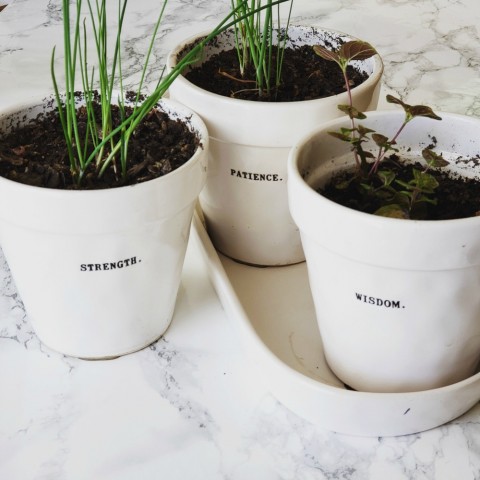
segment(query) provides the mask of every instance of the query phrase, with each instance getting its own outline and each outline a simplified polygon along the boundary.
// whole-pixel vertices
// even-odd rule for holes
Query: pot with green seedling
[[[298,141],[291,152],[288,166],[290,211],[300,230],[306,257],[310,284],[327,361],[337,376],[355,390],[380,392],[401,392],[425,390],[449,385],[473,375],[480,359],[480,245],[479,192],[480,119],[445,113],[437,115],[429,107],[409,105],[391,95],[386,100],[402,108],[364,114],[353,107],[351,102],[339,108],[348,115],[316,128]],[[369,51],[371,46],[353,42],[333,54],[319,47],[317,53],[331,58],[344,70],[344,58],[353,50]]]
[[[52,59],[54,94],[51,98],[18,106],[0,113],[0,242],[33,328],[45,345],[65,354],[86,358],[114,357],[140,349],[161,336],[169,325],[173,314],[194,206],[206,177],[206,158],[209,140],[205,126],[200,118],[184,106],[161,97],[186,65],[198,56],[201,43],[171,71],[164,75],[149,96],[142,93],[154,40],[167,2],[162,6],[145,59],[145,64],[136,93],[124,92],[122,78],[122,26],[125,21],[127,0],[119,4],[117,31],[112,40],[107,28],[110,23],[105,1],[86,2],[87,16],[83,17],[81,0],[76,1],[76,9],[71,19],[69,1],[63,2],[65,47],[63,87],[56,71],[55,50]],[[228,17],[209,37],[228,27]]]
[[[190,107],[203,118],[209,131],[211,150],[206,188],[201,192],[200,201],[208,231],[216,248],[221,252],[239,261],[256,265],[285,265],[304,261],[304,256],[298,231],[288,211],[286,183],[286,168],[288,153],[295,140],[312,125],[324,122],[341,115],[336,106],[346,102],[347,95],[342,76],[314,54],[311,47],[319,43],[333,49],[349,39],[349,35],[319,28],[291,25],[289,21],[293,1],[288,1],[283,6],[271,2],[260,2],[268,7],[264,17],[250,16],[206,45],[198,62],[189,66],[170,88],[170,97]],[[352,58],[349,67],[357,83],[350,89],[354,103],[359,109],[368,110],[376,107],[383,68],[380,57],[376,55],[368,59]],[[168,58],[168,66],[171,70],[206,35],[202,33],[187,40],[172,51]],[[206,68],[225,55],[234,60],[228,65],[219,64],[213,75]],[[232,9],[236,15],[242,15],[253,7],[232,1]],[[305,59],[309,70],[298,70],[296,60]]]

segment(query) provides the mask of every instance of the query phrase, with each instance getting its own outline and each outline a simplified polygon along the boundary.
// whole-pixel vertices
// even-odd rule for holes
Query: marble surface
[[[256,366],[247,361],[248,345],[243,344],[232,321],[226,317],[211,286],[196,244],[190,243],[176,311],[171,327],[163,338],[143,351],[114,360],[91,362],[65,357],[42,347],[32,330],[4,259],[0,255],[0,478],[5,480],[164,479],[198,479],[261,480],[288,479],[397,480],[418,479],[480,479],[480,406],[449,424],[424,433],[394,438],[358,438],[336,434],[308,423],[281,405],[265,388]],[[480,3],[476,0],[296,0],[293,20],[345,31],[374,43],[385,61],[384,92],[396,92],[409,102],[427,103],[439,110],[480,115]],[[52,45],[61,43],[60,0],[12,0],[0,14],[0,108],[28,96],[39,96],[51,91],[49,64]],[[149,81],[153,82],[167,51],[182,38],[213,25],[228,8],[229,0],[171,0],[155,49],[156,64]],[[132,0],[126,35],[126,63],[127,83],[132,86],[138,78],[140,54],[159,2]]]

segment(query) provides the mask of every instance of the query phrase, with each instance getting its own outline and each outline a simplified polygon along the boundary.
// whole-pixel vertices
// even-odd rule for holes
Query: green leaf
[[[449,162],[444,159],[441,154],[438,154],[432,150],[427,148],[426,148],[422,150],[422,155],[425,160],[430,167],[439,168],[444,167],[449,165]]]
[[[373,186],[367,183],[360,183],[359,185],[361,188],[362,189],[367,192],[372,192],[374,190]]]
[[[336,138],[343,141],[350,142],[352,141],[351,135],[340,132],[336,132],[332,131],[330,132],[328,132],[328,134],[335,138]]]
[[[377,52],[374,47],[367,42],[359,40],[352,40],[354,41],[349,41],[341,45],[340,49],[338,51],[339,56],[346,61],[357,60],[365,60],[377,54]]]
[[[363,152],[362,143],[366,142],[365,141],[365,139],[361,137],[354,137],[351,142],[356,151],[357,149],[357,153],[359,153]]]
[[[410,203],[412,195],[412,193],[411,192],[403,191],[396,191],[391,203],[394,203],[400,205],[406,211],[408,211],[410,207]]]
[[[378,133],[373,133],[372,135],[372,139],[376,144],[377,146],[382,147],[389,147],[390,143],[388,137]]]
[[[416,187],[416,186],[414,181],[406,182],[402,180],[398,179],[394,181],[396,182],[395,183],[407,189],[407,191],[402,193],[406,194],[404,195],[409,195],[408,191],[411,191],[415,189]]]
[[[436,205],[437,203],[437,199],[435,198],[431,198],[424,195],[422,195],[416,199],[416,203],[421,203],[419,202],[426,203],[430,203],[428,204]]]
[[[339,182],[335,184],[335,188],[338,190],[345,190],[350,186],[351,182],[353,179],[349,180],[344,180]]]
[[[369,133],[375,132],[375,130],[365,127],[361,124],[359,124],[356,129],[360,136],[363,137],[364,137]]]
[[[432,193],[439,185],[438,181],[430,174],[426,172],[415,169],[413,170],[414,180],[417,189],[424,193]]]
[[[384,186],[388,186],[394,181],[396,176],[394,172],[390,170],[379,170],[377,173],[378,178],[380,179],[383,185]]]
[[[359,119],[363,120],[363,119],[367,118],[365,114],[354,107],[349,105],[338,105],[337,108],[349,116],[349,118],[354,119]]]
[[[389,204],[391,205],[386,205],[379,208],[374,214],[378,216],[389,217],[389,218],[408,219],[409,217],[408,213],[398,204]]]
[[[381,187],[375,191],[375,197],[379,200],[381,204],[389,204],[393,202],[395,198],[396,194],[395,190],[390,186],[385,186]]]

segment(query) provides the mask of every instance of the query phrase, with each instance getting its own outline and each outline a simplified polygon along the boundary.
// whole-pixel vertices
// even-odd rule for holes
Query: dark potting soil
[[[436,199],[436,205],[422,202],[411,217],[424,220],[445,220],[471,217],[480,215],[480,184],[478,180],[451,176],[445,170],[437,169],[428,172],[435,177],[439,183],[432,198]],[[364,190],[359,188],[355,181],[350,181],[354,175],[354,171],[347,171],[334,176],[330,182],[323,189],[319,190],[323,196],[341,205],[367,213],[375,213],[382,205],[378,197],[373,195],[365,195]],[[424,165],[419,163],[415,164],[402,164],[401,160],[394,157],[393,161],[388,161],[388,169],[395,173],[396,179],[408,182],[413,178],[412,169],[423,170]],[[346,180],[349,188],[336,188],[340,184],[345,185]],[[480,159],[469,159],[477,163]]]
[[[346,90],[343,76],[340,69],[334,61],[326,61],[314,53],[312,46],[298,46],[285,49],[281,81],[280,86],[268,95],[260,96],[255,86],[255,73],[253,67],[246,71],[243,77],[240,72],[237,53],[234,49],[222,52],[213,56],[199,67],[194,68],[184,75],[189,81],[205,90],[224,96],[246,100],[280,102],[302,101],[327,97],[341,93]],[[368,75],[349,66],[348,73],[353,88],[367,80]]]
[[[167,114],[159,110],[151,111],[131,136],[129,143],[127,179],[123,179],[114,171],[113,167],[109,167],[101,178],[96,175],[95,167],[92,163],[80,187],[76,186],[73,181],[64,137],[57,111],[54,110],[33,120],[23,127],[16,128],[0,139],[0,176],[22,183],[35,186],[59,189],[102,189],[136,184],[160,177],[178,168],[191,158],[200,143],[198,137],[181,120],[169,118]],[[81,107],[76,111],[81,129],[80,138],[84,138],[85,122],[85,108]],[[120,117],[117,106],[112,107],[114,126],[118,125]],[[127,116],[131,113],[131,109],[127,109]]]

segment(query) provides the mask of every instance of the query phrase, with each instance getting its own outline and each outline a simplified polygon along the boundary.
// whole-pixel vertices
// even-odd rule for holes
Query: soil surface
[[[157,110],[150,112],[131,137],[129,144],[127,179],[122,179],[114,170],[113,166],[109,167],[102,177],[98,178],[95,167],[92,163],[80,187],[74,184],[61,124],[56,110],[34,119],[24,127],[15,129],[7,135],[1,138],[0,147],[0,176],[29,185],[60,189],[101,189],[135,184],[163,176],[179,167],[192,157],[199,144],[199,140],[182,121],[170,119],[164,112]],[[85,127],[85,110],[82,106],[77,112],[80,126]],[[114,125],[118,125],[119,121],[118,107],[112,107]]]
[[[450,176],[444,169],[429,170],[439,183],[432,198],[436,199],[436,205],[422,202],[411,217],[424,220],[445,220],[471,217],[480,215],[480,182],[476,180]],[[354,170],[337,175],[325,188],[318,191],[325,197],[337,203],[355,210],[373,214],[383,205],[377,196],[365,195],[365,190],[360,188],[354,180],[350,182],[348,188],[337,188],[338,183],[345,185],[345,181],[350,181],[354,175]],[[394,158],[386,161],[381,164],[395,173],[397,179],[407,182],[413,178],[412,169],[424,170],[424,164],[420,163],[414,164],[402,164],[401,160]],[[478,164],[478,159],[470,159],[474,162]]]
[[[234,49],[222,52],[213,56],[199,67],[193,69],[185,74],[186,78],[194,84],[208,91],[224,96],[246,100],[280,102],[302,101],[322,98],[341,93],[346,90],[343,76],[339,67],[335,62],[325,60],[314,53],[312,46],[288,47],[285,52],[280,86],[272,90],[270,95],[265,94],[260,97],[255,85],[255,75],[253,67],[246,71],[243,77],[240,72],[237,53]],[[350,66],[348,72],[352,88],[364,82],[369,77],[366,73],[358,71]]]

